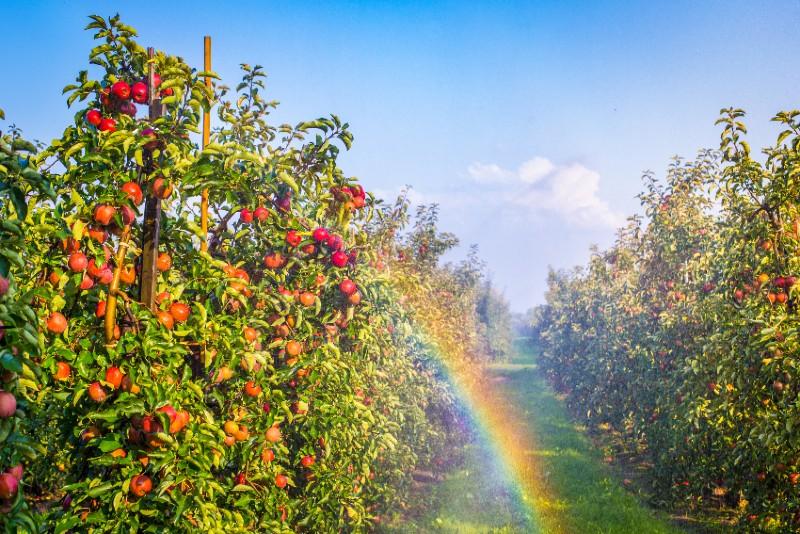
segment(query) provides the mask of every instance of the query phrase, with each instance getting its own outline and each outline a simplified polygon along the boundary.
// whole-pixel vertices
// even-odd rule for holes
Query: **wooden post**
[[[106,304],[106,311],[104,324],[106,344],[110,346],[115,345],[115,335],[117,304],[117,293],[119,289],[121,274],[124,267],[131,227],[128,225],[123,229],[115,259],[116,265],[112,281],[109,287]]]
[[[201,196],[201,228],[205,239],[201,243],[201,251],[207,251],[208,247],[208,228],[209,218],[208,214],[209,206],[209,193],[208,189],[203,189]],[[211,36],[204,36],[204,71],[211,71]],[[203,122],[202,149],[208,145],[210,138],[210,110],[204,113]],[[206,75],[205,80],[206,87],[211,88],[211,78]]]
[[[144,215],[142,235],[142,256],[140,294],[140,301],[149,308],[155,309],[155,294],[157,279],[157,271],[156,264],[158,253],[161,216],[161,199],[153,193],[152,188],[146,186],[147,194]],[[163,116],[163,106],[154,82],[155,68],[153,62],[149,63],[148,82],[149,117],[151,121]],[[154,56],[154,50],[151,46],[148,50],[148,55],[151,60]],[[149,161],[144,164],[150,164],[153,162]]]

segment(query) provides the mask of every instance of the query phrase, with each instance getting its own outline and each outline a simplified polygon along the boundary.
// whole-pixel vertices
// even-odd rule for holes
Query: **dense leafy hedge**
[[[276,128],[267,119],[275,103],[264,100],[264,74],[259,66],[242,65],[243,79],[234,89],[203,84],[206,74],[192,69],[179,58],[158,51],[151,59],[119,18],[92,17],[89,25],[99,42],[89,55],[93,70],[83,70],[64,92],[77,113],[62,135],[39,153],[10,129],[0,145],[0,319],[5,323],[0,348],[4,385],[0,431],[2,470],[25,463],[23,484],[4,495],[1,521],[6,530],[79,531],[327,532],[362,531],[405,505],[414,467],[434,461],[460,424],[436,354],[420,330],[439,300],[424,297],[447,288],[451,316],[474,343],[477,330],[474,283],[458,285],[459,273],[426,261],[397,259],[397,248],[408,248],[407,239],[374,218],[391,212],[337,166],[338,152],[353,142],[347,126],[334,116]],[[143,217],[145,201],[162,204],[155,306],[141,302],[143,232],[152,227]],[[201,150],[194,140],[204,110],[216,109],[217,121],[208,146]],[[207,234],[199,227],[202,191],[208,191],[211,225]],[[437,273],[438,287],[419,281],[429,272]],[[148,103],[162,108],[161,117],[148,118]],[[15,413],[3,399],[12,394],[19,408]],[[403,301],[427,302],[430,306],[403,306]]]
[[[664,504],[684,501],[695,504],[711,500],[740,509],[743,527],[784,532],[800,528],[800,457],[797,359],[799,326],[795,277],[800,270],[800,213],[798,209],[800,162],[799,112],[781,113],[774,120],[783,128],[776,145],[765,150],[762,162],[754,158],[744,138],[746,132],[740,109],[723,110],[721,151],[704,152],[693,162],[674,161],[662,186],[649,174],[641,198],[647,220],[633,216],[610,250],[594,250],[589,266],[566,272],[551,272],[546,306],[537,313],[537,327],[544,350],[540,364],[579,415],[596,424],[606,423],[626,434],[632,445],[645,444],[653,460],[657,499]]]

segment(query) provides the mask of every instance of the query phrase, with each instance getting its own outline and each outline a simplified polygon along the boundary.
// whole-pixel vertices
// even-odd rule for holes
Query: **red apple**
[[[102,120],[102,115],[100,111],[96,109],[92,109],[86,112],[86,121],[91,125],[97,127],[101,124]]]
[[[17,407],[17,403],[15,398],[13,394],[5,391],[0,391],[0,418],[4,419],[13,416],[15,412]]]
[[[131,95],[134,101],[141,104],[145,103],[147,100],[147,95],[148,89],[146,83],[140,81],[133,84],[131,88]]]
[[[131,95],[131,89],[130,85],[126,82],[122,81],[116,81],[111,87],[111,91],[114,96],[121,100],[128,100]]]

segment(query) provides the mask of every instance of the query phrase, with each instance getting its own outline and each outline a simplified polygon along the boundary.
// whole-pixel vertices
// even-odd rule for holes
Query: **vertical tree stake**
[[[151,187],[146,187],[147,192],[142,233],[142,254],[140,296],[140,301],[151,309],[155,309],[155,293],[157,277],[156,261],[158,253],[161,216],[161,199],[153,192]],[[152,62],[154,55],[154,50],[151,46],[148,50],[148,55],[151,60],[149,64],[148,81],[149,118],[152,122],[163,115],[163,107],[154,82],[155,68]],[[151,166],[155,163],[151,160],[144,163]]]
[[[208,213],[209,207],[209,193],[208,189],[203,189],[201,199],[201,227],[204,237],[201,243],[201,251],[206,251],[208,248],[208,229],[209,217]],[[203,122],[202,149],[209,145],[210,137],[210,109],[204,113]],[[204,36],[204,71],[211,71],[211,36]],[[206,87],[211,88],[211,78],[206,75],[205,80]]]

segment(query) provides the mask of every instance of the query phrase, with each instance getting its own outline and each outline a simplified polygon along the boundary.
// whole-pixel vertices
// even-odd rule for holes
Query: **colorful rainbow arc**
[[[558,506],[551,490],[545,485],[543,473],[535,452],[536,437],[527,418],[503,392],[501,387],[495,387],[486,376],[476,376],[471,366],[456,364],[458,358],[444,354],[436,349],[435,337],[427,336],[431,348],[442,366],[448,380],[471,417],[471,423],[485,445],[493,452],[498,474],[503,480],[498,481],[508,488],[520,507],[518,517],[525,518],[524,532],[552,534],[564,532],[563,526],[552,523],[552,514],[542,515],[541,511]]]

